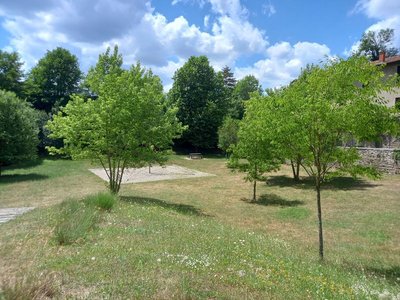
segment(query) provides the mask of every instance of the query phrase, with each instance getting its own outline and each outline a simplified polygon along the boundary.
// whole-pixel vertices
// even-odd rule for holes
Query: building
[[[380,65],[385,64],[383,71],[384,72],[386,76],[392,76],[396,75],[400,76],[400,55],[390,57],[386,57],[385,53],[384,52],[380,53],[379,58],[377,61],[375,61],[371,62],[376,65]],[[386,100],[386,104],[390,107],[396,106],[400,109],[400,88],[396,88],[389,92],[384,92],[380,95]]]

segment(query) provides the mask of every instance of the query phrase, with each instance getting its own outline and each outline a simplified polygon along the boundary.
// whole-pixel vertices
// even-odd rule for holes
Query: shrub
[[[116,202],[116,196],[110,193],[99,193],[95,195],[90,195],[84,198],[84,201],[86,205],[90,206],[97,207],[103,210],[109,211],[112,209]]]
[[[54,232],[56,241],[60,245],[66,245],[74,243],[79,240],[84,239],[88,231],[94,228],[98,220],[98,214],[96,208],[92,206],[86,206],[81,202],[76,201],[78,200],[67,200],[61,204],[61,211],[58,222],[55,228]]]

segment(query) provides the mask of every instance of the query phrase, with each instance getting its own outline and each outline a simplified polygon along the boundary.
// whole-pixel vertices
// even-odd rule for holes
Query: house
[[[376,65],[380,65],[385,64],[383,71],[386,76],[392,76],[396,75],[400,76],[400,55],[390,57],[386,57],[385,53],[381,52],[378,60],[371,62]],[[400,111],[400,88],[396,88],[389,92],[382,92],[381,95],[386,101],[386,104],[390,107],[396,106]]]

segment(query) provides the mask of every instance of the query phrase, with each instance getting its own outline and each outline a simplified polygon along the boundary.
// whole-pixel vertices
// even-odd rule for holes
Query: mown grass
[[[243,174],[234,174],[227,170],[223,159],[211,158],[199,161],[189,161],[175,156],[171,162],[218,175],[214,177],[123,185],[120,199],[110,213],[104,214],[96,230],[88,232],[85,242],[61,247],[52,242],[52,233],[59,217],[59,206],[49,206],[35,210],[11,222],[0,225],[0,256],[4,262],[0,266],[0,276],[21,276],[26,273],[56,272],[63,277],[62,297],[101,298],[143,298],[166,299],[174,298],[279,299],[374,299],[386,292],[393,296],[400,293],[399,283],[400,241],[399,230],[399,175],[376,182],[341,179],[330,183],[323,191],[323,207],[326,243],[326,263],[319,264],[317,252],[317,229],[313,189],[307,181],[295,185],[287,176],[287,170],[270,176],[269,184],[260,184],[258,201],[250,203],[251,187],[242,181]],[[83,169],[86,163],[60,161],[60,167],[65,164],[63,178],[70,178],[70,171],[80,176],[81,184],[76,186],[80,191],[88,191],[81,187],[95,181],[94,193],[104,189],[104,185]],[[0,187],[12,197],[17,188],[17,183],[7,183]],[[54,186],[47,187],[47,193],[61,194],[68,187]],[[33,167],[29,172],[41,173]],[[63,200],[62,195],[52,203]],[[44,181],[57,179],[50,176]],[[69,169],[68,163],[76,164]]]

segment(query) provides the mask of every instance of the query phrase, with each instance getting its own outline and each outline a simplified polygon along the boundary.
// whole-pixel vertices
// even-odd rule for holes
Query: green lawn
[[[0,279],[29,277],[40,282],[40,276],[52,277],[58,288],[58,297],[105,298],[143,298],[166,299],[174,298],[271,299],[374,299],[385,292],[394,295],[400,294],[400,176],[391,176],[375,182],[342,178],[330,182],[322,192],[323,213],[326,244],[326,263],[320,264],[318,260],[318,244],[315,195],[311,185],[307,180],[295,185],[289,177],[289,167],[271,175],[267,184],[259,184],[259,200],[256,204],[248,201],[251,196],[251,185],[242,180],[244,174],[235,174],[226,168],[224,159],[211,157],[203,160],[191,161],[175,155],[170,162],[217,175],[212,177],[124,185],[121,190],[121,199],[111,213],[102,213],[99,225],[86,239],[69,246],[56,246],[53,233],[59,212],[59,203],[66,198],[79,197],[106,189],[104,182],[88,171],[91,163],[62,160],[43,160],[41,164],[5,171],[0,179],[0,207],[35,206],[39,208],[8,223],[0,224]]]

